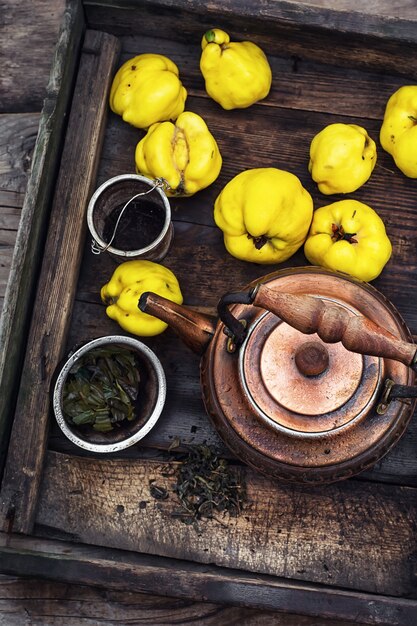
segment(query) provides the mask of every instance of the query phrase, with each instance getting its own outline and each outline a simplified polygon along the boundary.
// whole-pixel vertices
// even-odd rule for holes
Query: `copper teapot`
[[[413,413],[416,401],[415,372],[417,368],[416,348],[409,331],[395,307],[377,290],[348,276],[313,267],[279,270],[249,285],[242,292],[228,293],[218,303],[219,320],[206,316],[149,292],[143,294],[139,302],[139,309],[166,321],[192,350],[202,355],[200,373],[204,404],[213,424],[226,444],[241,460],[270,477],[292,482],[327,483],[347,478],[369,468],[382,458],[403,434]]]

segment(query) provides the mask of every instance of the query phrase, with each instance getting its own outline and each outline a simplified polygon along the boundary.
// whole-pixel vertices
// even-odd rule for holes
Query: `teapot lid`
[[[349,352],[341,343],[326,344],[316,334],[308,336],[295,329],[270,312],[265,312],[251,326],[239,353],[239,376],[246,396],[255,414],[273,428],[291,436],[306,437],[315,437],[350,427],[363,418],[374,404],[384,378],[384,362],[382,358]],[[357,314],[352,307],[338,302],[337,306],[342,306]]]
[[[411,417],[416,402],[408,400],[394,400],[381,416],[377,410],[387,379],[403,385],[413,385],[415,373],[404,364],[394,360],[350,352],[339,343],[324,343],[316,334],[304,335],[272,313],[260,307],[244,304],[234,304],[229,308],[233,316],[245,323],[248,330],[244,343],[232,355],[228,349],[229,340],[224,323],[220,322],[201,364],[201,376],[205,406],[219,434],[236,455],[259,471],[279,479],[298,482],[331,482],[353,475],[377,462],[402,435]],[[411,343],[413,338],[397,310],[384,296],[369,284],[359,282],[346,275],[312,267],[279,270],[263,278],[261,283],[283,292],[315,296],[328,301],[354,315],[365,316],[397,337]]]

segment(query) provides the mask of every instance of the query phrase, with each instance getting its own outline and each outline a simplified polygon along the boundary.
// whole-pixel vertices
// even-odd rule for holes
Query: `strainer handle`
[[[303,333],[310,334],[316,333],[325,343],[332,343],[341,342],[347,350],[363,354],[396,360],[403,363],[417,371],[417,358],[415,345],[399,339],[389,332],[362,315],[354,315],[343,309],[314,296],[283,293],[272,289],[263,284],[259,284],[251,291],[251,300],[254,305],[270,311],[275,314],[291,326]]]

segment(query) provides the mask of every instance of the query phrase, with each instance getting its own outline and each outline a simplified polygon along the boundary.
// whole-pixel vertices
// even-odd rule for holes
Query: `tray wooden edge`
[[[215,22],[217,14],[222,13],[230,18],[237,17],[250,18],[255,17],[263,21],[278,21],[292,26],[311,28],[359,36],[365,36],[413,43],[417,43],[416,19],[412,19],[405,17],[400,18],[389,14],[384,11],[384,6],[373,11],[347,9],[339,6],[335,2],[332,7],[296,0],[263,0],[261,12],[255,3],[250,0],[216,0],[207,4],[203,4],[198,0],[126,0],[115,5],[114,0],[83,0],[84,6],[92,5],[103,8],[111,8],[117,6],[118,9],[133,10],[140,5],[153,8],[157,7],[162,10],[177,9],[195,13],[203,12],[214,17]],[[386,9],[389,5],[388,2],[382,2]]]
[[[111,589],[171,596],[196,601],[202,601],[334,619],[350,619],[362,624],[389,624],[393,626],[410,626],[417,618],[417,600],[412,600],[343,590],[317,585],[294,582],[273,576],[251,574],[212,565],[206,565],[113,549],[89,546],[56,540],[45,540],[30,536],[8,535],[0,532],[0,570],[5,574],[32,576]]]
[[[0,478],[4,467],[13,415],[11,408],[15,404],[32,309],[32,301],[41,263],[44,238],[59,164],[61,147],[66,128],[67,112],[70,105],[80,49],[85,26],[81,6],[76,0],[69,0],[64,15],[56,47],[33,157],[32,168],[24,200],[18,232],[0,322],[0,344],[3,348],[0,352]]]
[[[63,354],[86,232],[85,210],[95,184],[98,159],[100,154],[107,109],[107,97],[115,63],[119,53],[119,40],[109,34],[86,29],[82,51],[61,158],[61,164],[54,191],[41,267],[36,284],[36,291],[30,298],[32,313],[22,366],[20,387],[17,396],[1,492],[0,507],[5,514],[6,526],[13,517],[15,531],[30,533],[42,471],[43,460],[47,442],[49,419],[49,397],[52,380]],[[61,220],[63,206],[65,210],[65,221]],[[38,417],[35,424],[32,418],[36,413]]]

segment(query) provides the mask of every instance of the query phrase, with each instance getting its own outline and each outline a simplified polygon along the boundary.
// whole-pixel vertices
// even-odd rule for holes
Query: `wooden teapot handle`
[[[332,343],[341,342],[347,350],[363,354],[397,360],[417,370],[416,346],[405,341],[399,339],[364,316],[351,314],[347,310],[324,301],[320,298],[308,295],[300,295],[278,292],[269,288],[265,285],[261,284],[252,291],[252,301],[254,305],[269,310],[291,326],[303,333],[308,334],[316,333],[325,343]]]

